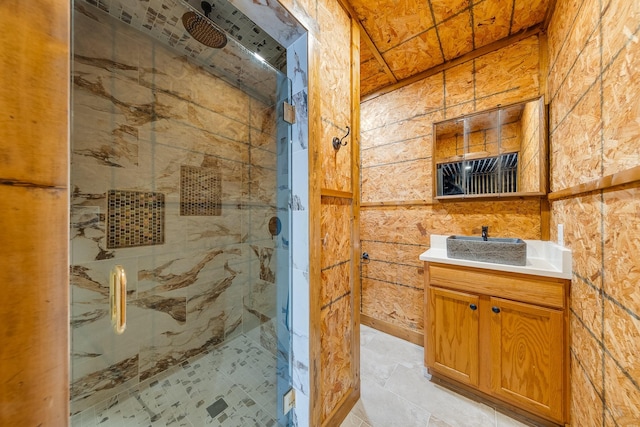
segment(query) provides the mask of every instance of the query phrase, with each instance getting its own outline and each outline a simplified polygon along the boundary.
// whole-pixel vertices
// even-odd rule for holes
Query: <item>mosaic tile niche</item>
[[[85,2],[74,11],[74,54],[72,68],[73,105],[71,171],[71,411],[73,415],[110,400],[128,390],[148,384],[206,352],[243,337],[258,343],[273,341],[276,300],[275,271],[284,234],[273,240],[268,228],[269,220],[279,214],[276,204],[277,162],[278,155],[274,105],[231,86],[192,62],[183,54],[143,34]],[[127,328],[121,336],[111,331],[109,315],[109,271],[118,263],[127,273]],[[132,214],[140,222],[132,225],[126,221]]]
[[[205,168],[181,165],[180,208],[180,214],[184,216],[221,216],[221,177],[219,172],[211,168]]]
[[[164,213],[165,207],[164,194],[160,193],[111,190],[108,193],[107,247],[110,249],[160,244],[164,244]]]

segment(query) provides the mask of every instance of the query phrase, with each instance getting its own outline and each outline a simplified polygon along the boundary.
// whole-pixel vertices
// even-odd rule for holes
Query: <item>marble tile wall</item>
[[[310,307],[310,286],[319,286],[328,293],[325,281],[321,278],[321,283],[310,283],[310,263],[321,260],[310,260],[310,245],[318,243],[309,241],[309,229],[315,225],[309,223],[311,206],[320,206],[312,197],[320,198],[320,194],[310,194],[310,180],[318,173],[322,174],[322,187],[344,191],[351,190],[350,148],[343,147],[337,155],[329,143],[334,136],[343,136],[350,121],[351,89],[350,82],[350,21],[337,0],[282,0],[283,10],[274,2],[258,4],[249,0],[233,0],[238,9],[248,8],[259,23],[258,15],[273,16],[285,23],[292,16],[304,25],[309,33],[299,35],[282,32],[275,38],[287,47],[287,73],[292,83],[292,99],[296,112],[296,122],[292,127],[292,173],[293,177],[291,205],[292,211],[292,343],[293,347],[292,362],[293,385],[296,390],[296,404],[293,420],[294,425],[307,426],[312,422],[314,405],[322,405],[322,413],[327,414],[335,409],[336,401],[331,401],[323,390],[353,384],[343,380],[344,364],[336,364],[335,370],[330,366],[323,366],[323,377],[312,377],[312,361],[329,355],[321,343],[310,343],[311,332],[325,340],[331,339],[333,332],[343,330],[310,323],[311,319],[321,320],[320,307]],[[313,82],[317,98],[311,101],[309,75],[314,71],[309,66],[312,62],[321,68],[315,72],[319,79]],[[352,322],[352,305],[336,307],[340,320]],[[318,153],[322,170],[312,171],[309,167],[311,152]],[[318,133],[310,137],[310,119],[320,124]],[[341,361],[349,360],[353,356],[345,350],[338,354]],[[320,354],[309,354],[312,347],[322,349]],[[314,114],[309,109],[313,102],[315,106]],[[314,394],[312,390],[318,391],[325,399]],[[343,347],[335,347],[334,352]]]
[[[217,76],[235,86],[271,102],[275,99],[274,92],[277,80],[272,72],[272,66],[262,61],[256,61],[252,54],[235,38],[228,37],[226,45],[220,49],[213,49],[205,46],[193,38],[184,27],[182,19],[184,13],[195,10],[201,13],[200,2],[192,1],[193,5],[189,5],[186,0],[153,0],[142,2],[133,2],[129,0],[80,0],[74,3],[74,8],[77,12],[97,17],[96,10],[102,11],[123,22],[133,30],[151,37],[175,49],[180,55],[206,67]],[[225,30],[230,27],[237,36],[237,25],[254,26],[249,20],[236,17],[233,22],[226,20],[222,26]],[[274,52],[278,58],[264,52],[262,54],[278,66],[283,58],[278,52]],[[252,46],[253,37],[245,37],[242,43],[246,46]],[[224,13],[232,13],[233,5],[226,4]],[[288,21],[289,30],[295,33],[297,28]],[[244,28],[250,31],[255,35],[253,28]],[[219,6],[214,14],[221,10]]]
[[[290,171],[278,161],[279,150],[274,107],[231,86],[186,59],[183,54],[137,32],[87,4],[74,14],[73,96],[71,198],[71,321],[72,349],[71,408],[72,414],[159,374],[200,353],[243,333],[262,343],[269,343],[274,356],[278,351],[275,322],[278,295],[275,272],[288,251],[289,227],[287,222],[277,237],[269,232],[269,219],[279,214],[275,189],[279,181]],[[110,189],[164,193],[165,197],[165,244],[131,248],[107,248],[105,237],[106,194]],[[217,170],[221,179],[219,216],[180,216],[180,174],[182,165]],[[108,296],[108,273],[118,263],[126,269],[128,280],[127,329],[123,335],[115,335],[110,327]]]
[[[640,265],[636,256],[640,239],[640,187],[635,184],[558,200],[551,204],[552,240],[557,238],[556,226],[563,223],[565,245],[572,249],[574,262],[571,296],[571,333],[572,391],[571,408],[572,424],[589,426],[614,425],[635,425],[640,417],[640,366],[637,359],[640,325],[640,307],[637,287]],[[640,5],[636,2],[610,0],[601,2],[580,1],[559,3],[549,26],[549,58],[551,190],[558,191],[640,165],[640,129],[637,124],[640,113],[637,98],[640,94],[640,79],[635,71],[640,64]]]
[[[309,299],[309,172],[308,164],[309,144],[308,73],[307,34],[304,34],[287,49],[287,73],[291,80],[292,88],[292,103],[295,108],[295,123],[292,127],[291,149],[292,153],[292,173],[295,178],[292,183],[292,197],[291,201],[292,217],[292,287],[291,291],[292,307],[292,374],[293,386],[296,391],[296,404],[293,417],[294,425],[304,425],[309,418],[310,408],[310,385],[309,368],[310,364],[309,345],[309,318],[310,314]]]
[[[423,332],[423,270],[418,255],[428,249],[430,234],[457,234],[480,235],[482,225],[488,225],[490,235],[539,239],[541,234],[540,203],[536,198],[489,202],[437,203],[432,200],[432,123],[466,114],[537,97],[539,93],[539,38],[534,36],[467,62],[390,93],[364,102],[361,106],[361,178],[362,204],[360,226],[363,251],[369,253],[371,262],[362,269],[362,313],[373,318],[419,334]],[[408,206],[402,202],[415,202]]]

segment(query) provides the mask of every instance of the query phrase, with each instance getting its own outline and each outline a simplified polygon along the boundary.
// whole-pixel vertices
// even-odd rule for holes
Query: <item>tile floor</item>
[[[513,427],[525,425],[485,405],[463,397],[445,388],[435,385],[426,378],[423,363],[423,348],[366,326],[361,326],[361,398],[340,427]]]
[[[173,369],[160,379],[124,392],[113,398],[71,417],[71,427],[112,427],[159,426],[192,427],[210,426],[231,427],[259,426],[269,427],[278,425],[275,418],[276,400],[276,359],[273,354],[242,334],[228,343]]]
[[[245,336],[241,336],[207,354],[173,370],[161,379],[123,393],[112,399],[71,417],[71,427],[120,427],[151,426],[199,427],[204,426],[275,427],[275,392],[276,360],[273,354]],[[524,425],[484,405],[468,399],[430,382],[424,375],[422,347],[413,344],[365,326],[361,326],[361,398],[340,427],[520,427]],[[217,409],[224,408],[214,418],[209,414]]]

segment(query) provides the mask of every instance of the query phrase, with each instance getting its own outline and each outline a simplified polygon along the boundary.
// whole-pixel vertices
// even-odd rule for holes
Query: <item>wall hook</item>
[[[339,150],[341,146],[346,146],[348,142],[343,142],[344,139],[349,135],[350,131],[350,127],[346,125],[347,132],[343,138],[339,139],[338,137],[334,137],[332,141],[333,147],[335,150]]]

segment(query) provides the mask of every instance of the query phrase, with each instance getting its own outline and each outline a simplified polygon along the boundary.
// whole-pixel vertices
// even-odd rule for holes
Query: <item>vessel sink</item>
[[[526,244],[522,239],[516,238],[487,238],[485,241],[482,237],[464,236],[451,236],[446,239],[447,256],[450,258],[493,263],[522,266],[526,265]]]

